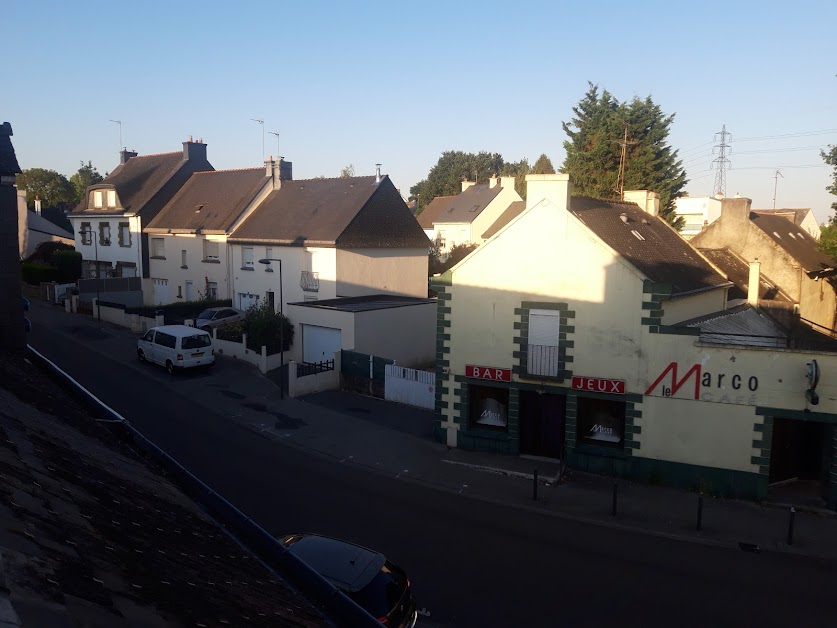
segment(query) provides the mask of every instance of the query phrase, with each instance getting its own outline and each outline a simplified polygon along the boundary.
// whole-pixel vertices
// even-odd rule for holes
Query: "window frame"
[[[81,245],[92,245],[93,241],[94,233],[92,229],[92,224],[89,222],[81,222],[80,225]]]
[[[98,225],[99,236],[99,240],[98,244],[102,246],[111,246],[111,231],[109,222],[99,222]],[[105,232],[108,235],[105,238]]]
[[[118,240],[119,246],[124,247],[131,247],[132,243],[132,235],[130,229],[130,222],[118,222]],[[125,241],[123,234],[127,234],[127,244]]]
[[[621,450],[625,448],[626,438],[626,425],[627,401],[623,399],[611,399],[578,395],[576,403],[576,444],[587,446]],[[596,432],[595,427],[615,430],[614,434],[619,437],[616,441],[594,438],[587,435]],[[611,411],[603,416],[601,412],[609,407]],[[602,418],[609,419],[603,422]]]
[[[468,384],[468,414],[467,421],[468,429],[487,430],[499,432],[508,432],[509,420],[509,408],[510,390],[506,387],[500,387],[486,386],[478,384]],[[496,425],[481,423],[477,422],[485,410],[484,405],[487,399],[493,399],[499,403],[504,411],[505,425]]]
[[[151,237],[151,259],[166,259],[165,252],[165,237]],[[159,242],[159,248],[157,245]]]

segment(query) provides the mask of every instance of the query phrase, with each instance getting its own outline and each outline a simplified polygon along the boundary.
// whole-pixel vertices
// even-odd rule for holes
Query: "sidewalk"
[[[746,551],[772,551],[837,561],[837,515],[804,511],[794,513],[793,545],[788,545],[790,510],[743,501],[703,497],[701,531],[697,531],[698,496],[693,493],[568,470],[561,484],[551,482],[558,476],[557,464],[536,460],[452,449],[421,434],[423,422],[432,426],[432,412],[348,393],[331,392],[312,395],[304,399],[274,400],[281,413],[301,426],[297,429],[283,429],[265,424],[247,426],[263,436],[350,464],[364,467],[404,480],[417,482],[451,492],[561,518]],[[614,484],[617,488],[617,514],[612,516]],[[534,497],[534,469],[538,469],[537,501]]]

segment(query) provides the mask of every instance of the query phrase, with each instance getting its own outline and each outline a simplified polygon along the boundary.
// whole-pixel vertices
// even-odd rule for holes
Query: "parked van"
[[[165,366],[168,372],[172,374],[179,369],[203,366],[208,367],[213,365],[215,361],[214,350],[210,334],[202,330],[183,325],[165,325],[149,329],[138,341],[137,355],[141,361],[148,361]]]

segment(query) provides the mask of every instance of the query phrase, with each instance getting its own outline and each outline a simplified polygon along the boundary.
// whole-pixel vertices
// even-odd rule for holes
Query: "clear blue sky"
[[[781,168],[776,207],[813,207],[820,222],[830,217],[829,169],[822,166],[819,149],[837,142],[837,2],[574,2],[346,2],[192,2],[179,0],[134,2],[3,0],[4,85],[0,94],[0,121],[12,122],[14,144],[22,168],[45,167],[69,176],[88,160],[103,174],[118,165],[119,127],[108,120],[122,120],[123,144],[144,154],[176,151],[189,136],[206,141],[210,160],[217,169],[252,167],[262,164],[262,127],[250,118],[264,119],[264,156],[280,154],[293,163],[295,179],[334,175],[351,163],[358,174],[372,174],[377,161],[405,196],[447,150],[500,152],[508,162],[547,154],[558,168],[564,158],[562,126],[592,80],[622,100],[650,95],[664,112],[676,114],[669,143],[680,152],[691,180],[686,190],[694,196],[712,193],[715,173],[709,169],[714,134],[725,124],[732,135],[732,169],[727,172],[727,193],[752,197],[756,208],[772,207],[775,169]]]

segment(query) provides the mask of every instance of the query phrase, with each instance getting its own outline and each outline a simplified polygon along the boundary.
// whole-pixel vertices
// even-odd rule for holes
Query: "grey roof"
[[[27,226],[29,230],[65,238],[70,240],[74,240],[74,235],[70,232],[61,228],[37,213],[27,210]]]
[[[213,170],[211,164],[204,159],[185,159],[183,151],[132,157],[118,166],[100,183],[90,187],[90,189],[115,189],[121,206],[120,212],[139,212],[171,181],[178,175],[185,178],[193,172]],[[73,211],[73,215],[82,214],[107,214],[115,212],[112,208],[93,209],[88,207],[89,194],[85,194],[83,199]],[[173,196],[179,186],[175,186],[169,193]],[[164,204],[170,197],[160,200]]]
[[[526,201],[515,201],[510,205],[482,236],[483,239],[487,239],[491,237],[525,210],[526,205]]]
[[[706,260],[659,217],[649,215],[633,203],[607,201],[574,195],[570,203],[570,210],[608,245],[655,283],[671,284],[673,296],[730,285],[729,281],[716,271]]]
[[[419,222],[424,229],[431,229],[434,223],[471,223],[496,197],[500,192],[502,188],[498,182],[494,187],[484,184],[473,185],[457,195],[453,196],[435,197],[418,217]]]
[[[13,134],[10,122],[4,122],[0,127],[0,176],[13,176],[21,172],[11,140]]]
[[[330,625],[316,609],[233,539],[171,481],[92,418],[42,372],[19,356],[0,351],[0,421],[3,506],[0,510],[0,605],[4,626],[106,626],[115,628],[141,626],[319,626]]]
[[[811,235],[784,217],[774,215],[751,213],[750,221],[770,238],[801,266],[806,273],[814,274],[820,272],[828,273],[834,270],[835,262],[827,255],[819,250],[817,242]]]
[[[313,301],[298,302],[289,304],[299,306],[348,312],[360,312],[394,308],[432,303],[436,303],[435,299],[422,298],[392,295],[379,294],[357,297],[352,297]]]
[[[749,264],[728,248],[714,249],[699,248],[698,250],[714,264],[722,270],[734,284],[728,294],[728,300],[748,298],[749,284]],[[762,275],[759,282],[759,299],[764,300],[770,300],[791,303],[792,299]]]
[[[811,212],[811,208],[784,208],[780,209],[756,209],[750,210],[754,213],[766,215],[780,216],[792,221],[795,225],[800,226],[807,215]]]
[[[385,176],[377,184],[374,176],[342,178],[298,180],[284,181],[280,189],[272,192],[246,220],[230,234],[229,242],[260,242],[289,245],[319,245],[349,248],[426,248],[431,244],[389,178]]]
[[[208,232],[225,233],[271,177],[267,176],[265,168],[260,168],[202,172],[194,173],[185,184],[148,225],[145,231],[152,232],[168,231],[177,232]]]
[[[788,334],[775,321],[757,309],[745,304],[725,311],[712,314],[681,323],[680,325],[700,329],[700,341],[704,343],[764,347],[787,347]]]

